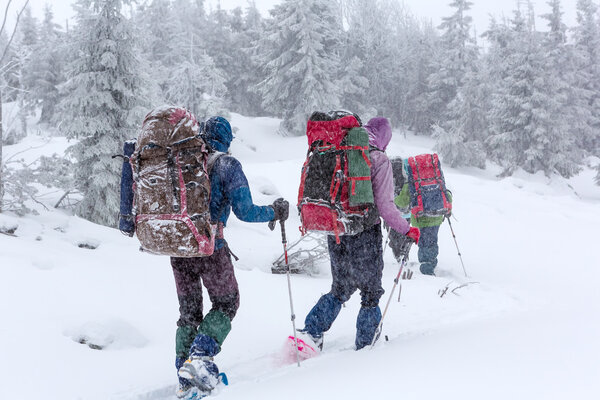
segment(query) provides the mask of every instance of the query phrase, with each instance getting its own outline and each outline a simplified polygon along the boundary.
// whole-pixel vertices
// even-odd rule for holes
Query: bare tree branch
[[[3,20],[2,25],[0,28],[0,36],[4,31],[8,15],[8,11],[12,0],[9,0],[6,7]]]
[[[467,282],[463,284],[458,286],[451,290],[452,293],[456,295],[458,295],[458,294],[454,292],[459,289],[460,289],[472,284],[477,284],[480,282]]]
[[[40,205],[47,211],[49,211],[49,208],[36,198],[38,197],[32,194],[30,197],[34,202]]]
[[[26,0],[25,3],[21,9],[17,14],[17,16],[13,31],[7,44],[1,57],[0,58],[0,65],[1,65],[8,51],[16,33],[19,21],[22,14],[27,6],[30,0]],[[8,5],[10,5],[11,1],[9,0],[5,14],[5,20],[8,13]],[[3,26],[2,30],[4,28],[4,24],[3,22]]]
[[[32,150],[41,148],[47,145],[50,141],[50,139],[47,139],[46,142],[38,146],[32,146],[25,149],[21,151],[15,153],[5,160],[5,163],[8,163],[18,155],[26,152]]]

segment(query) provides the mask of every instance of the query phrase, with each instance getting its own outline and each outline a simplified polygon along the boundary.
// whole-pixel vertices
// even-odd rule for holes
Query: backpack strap
[[[411,172],[414,185],[415,195],[417,202],[417,206],[413,207],[411,211],[413,215],[418,216],[422,213],[424,208],[422,199],[421,194],[421,190],[420,186],[421,180],[418,172],[418,168],[417,163],[415,157],[409,157],[408,162],[409,168]]]
[[[226,155],[226,153],[217,151],[215,151],[211,153],[210,154],[207,161],[207,171],[209,176],[211,171],[218,159],[222,156]]]

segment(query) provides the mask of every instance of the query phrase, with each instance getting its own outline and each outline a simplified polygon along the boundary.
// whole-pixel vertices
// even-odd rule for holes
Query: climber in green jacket
[[[449,215],[415,217],[410,211],[411,205],[411,196],[409,188],[409,181],[406,177],[408,166],[407,160],[402,160],[403,168],[400,169],[404,175],[404,179],[395,179],[395,182],[402,182],[402,188],[396,188],[394,202],[398,208],[402,211],[405,218],[410,219],[411,226],[419,228],[421,232],[420,239],[418,245],[418,260],[420,264],[420,272],[426,275],[435,275],[435,268],[437,265],[437,257],[439,252],[438,243],[438,234],[440,225],[443,223],[445,217],[449,217]],[[390,245],[397,260],[401,255],[397,252],[401,247],[403,236],[394,235],[392,230],[390,233]],[[452,202],[452,196],[450,191],[446,190],[447,201]],[[395,174],[398,170],[394,169]]]

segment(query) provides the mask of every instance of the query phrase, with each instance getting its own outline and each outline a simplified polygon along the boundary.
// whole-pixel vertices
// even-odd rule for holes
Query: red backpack
[[[339,244],[339,235],[348,235],[357,234],[378,221],[378,214],[375,209],[373,193],[371,184],[368,133],[361,125],[360,120],[356,115],[341,111],[333,111],[328,113],[314,112],[307,123],[307,135],[309,147],[306,160],[302,169],[298,200],[298,206],[302,225],[300,229],[303,234],[309,231],[319,231],[335,235]]]
[[[443,216],[447,215],[451,212],[452,206],[451,202],[447,199],[445,180],[441,168],[438,155],[434,154],[424,154],[408,158],[407,176],[408,180],[411,198],[411,213],[416,217],[430,217]]]

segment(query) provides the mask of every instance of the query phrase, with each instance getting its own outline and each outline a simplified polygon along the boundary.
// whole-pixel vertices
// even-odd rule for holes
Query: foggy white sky
[[[473,16],[478,34],[482,33],[487,29],[490,13],[500,18],[503,14],[508,17],[512,16],[512,11],[516,6],[517,0],[471,0],[474,4],[470,13]],[[441,22],[441,18],[450,14],[449,0],[404,0],[404,4],[418,17],[431,19],[436,26]],[[73,13],[71,6],[74,0],[30,0],[30,4],[35,15],[40,18],[43,14],[43,8],[46,3],[51,4],[56,17],[56,21],[64,26],[66,19],[72,18]],[[563,0],[564,21],[569,26],[574,26],[576,22],[575,11],[576,0]],[[220,1],[222,7],[228,9],[238,6],[247,7],[247,0],[205,0],[208,6],[214,6]],[[539,15],[549,12],[549,8],[545,0],[534,0],[535,9],[538,16],[538,29],[545,30],[545,21],[539,19]],[[268,15],[268,10],[274,5],[280,3],[280,0],[256,0],[256,4],[264,15]],[[25,0],[13,0],[13,11],[17,5],[23,4]],[[0,6],[3,10],[7,0],[0,0]]]

